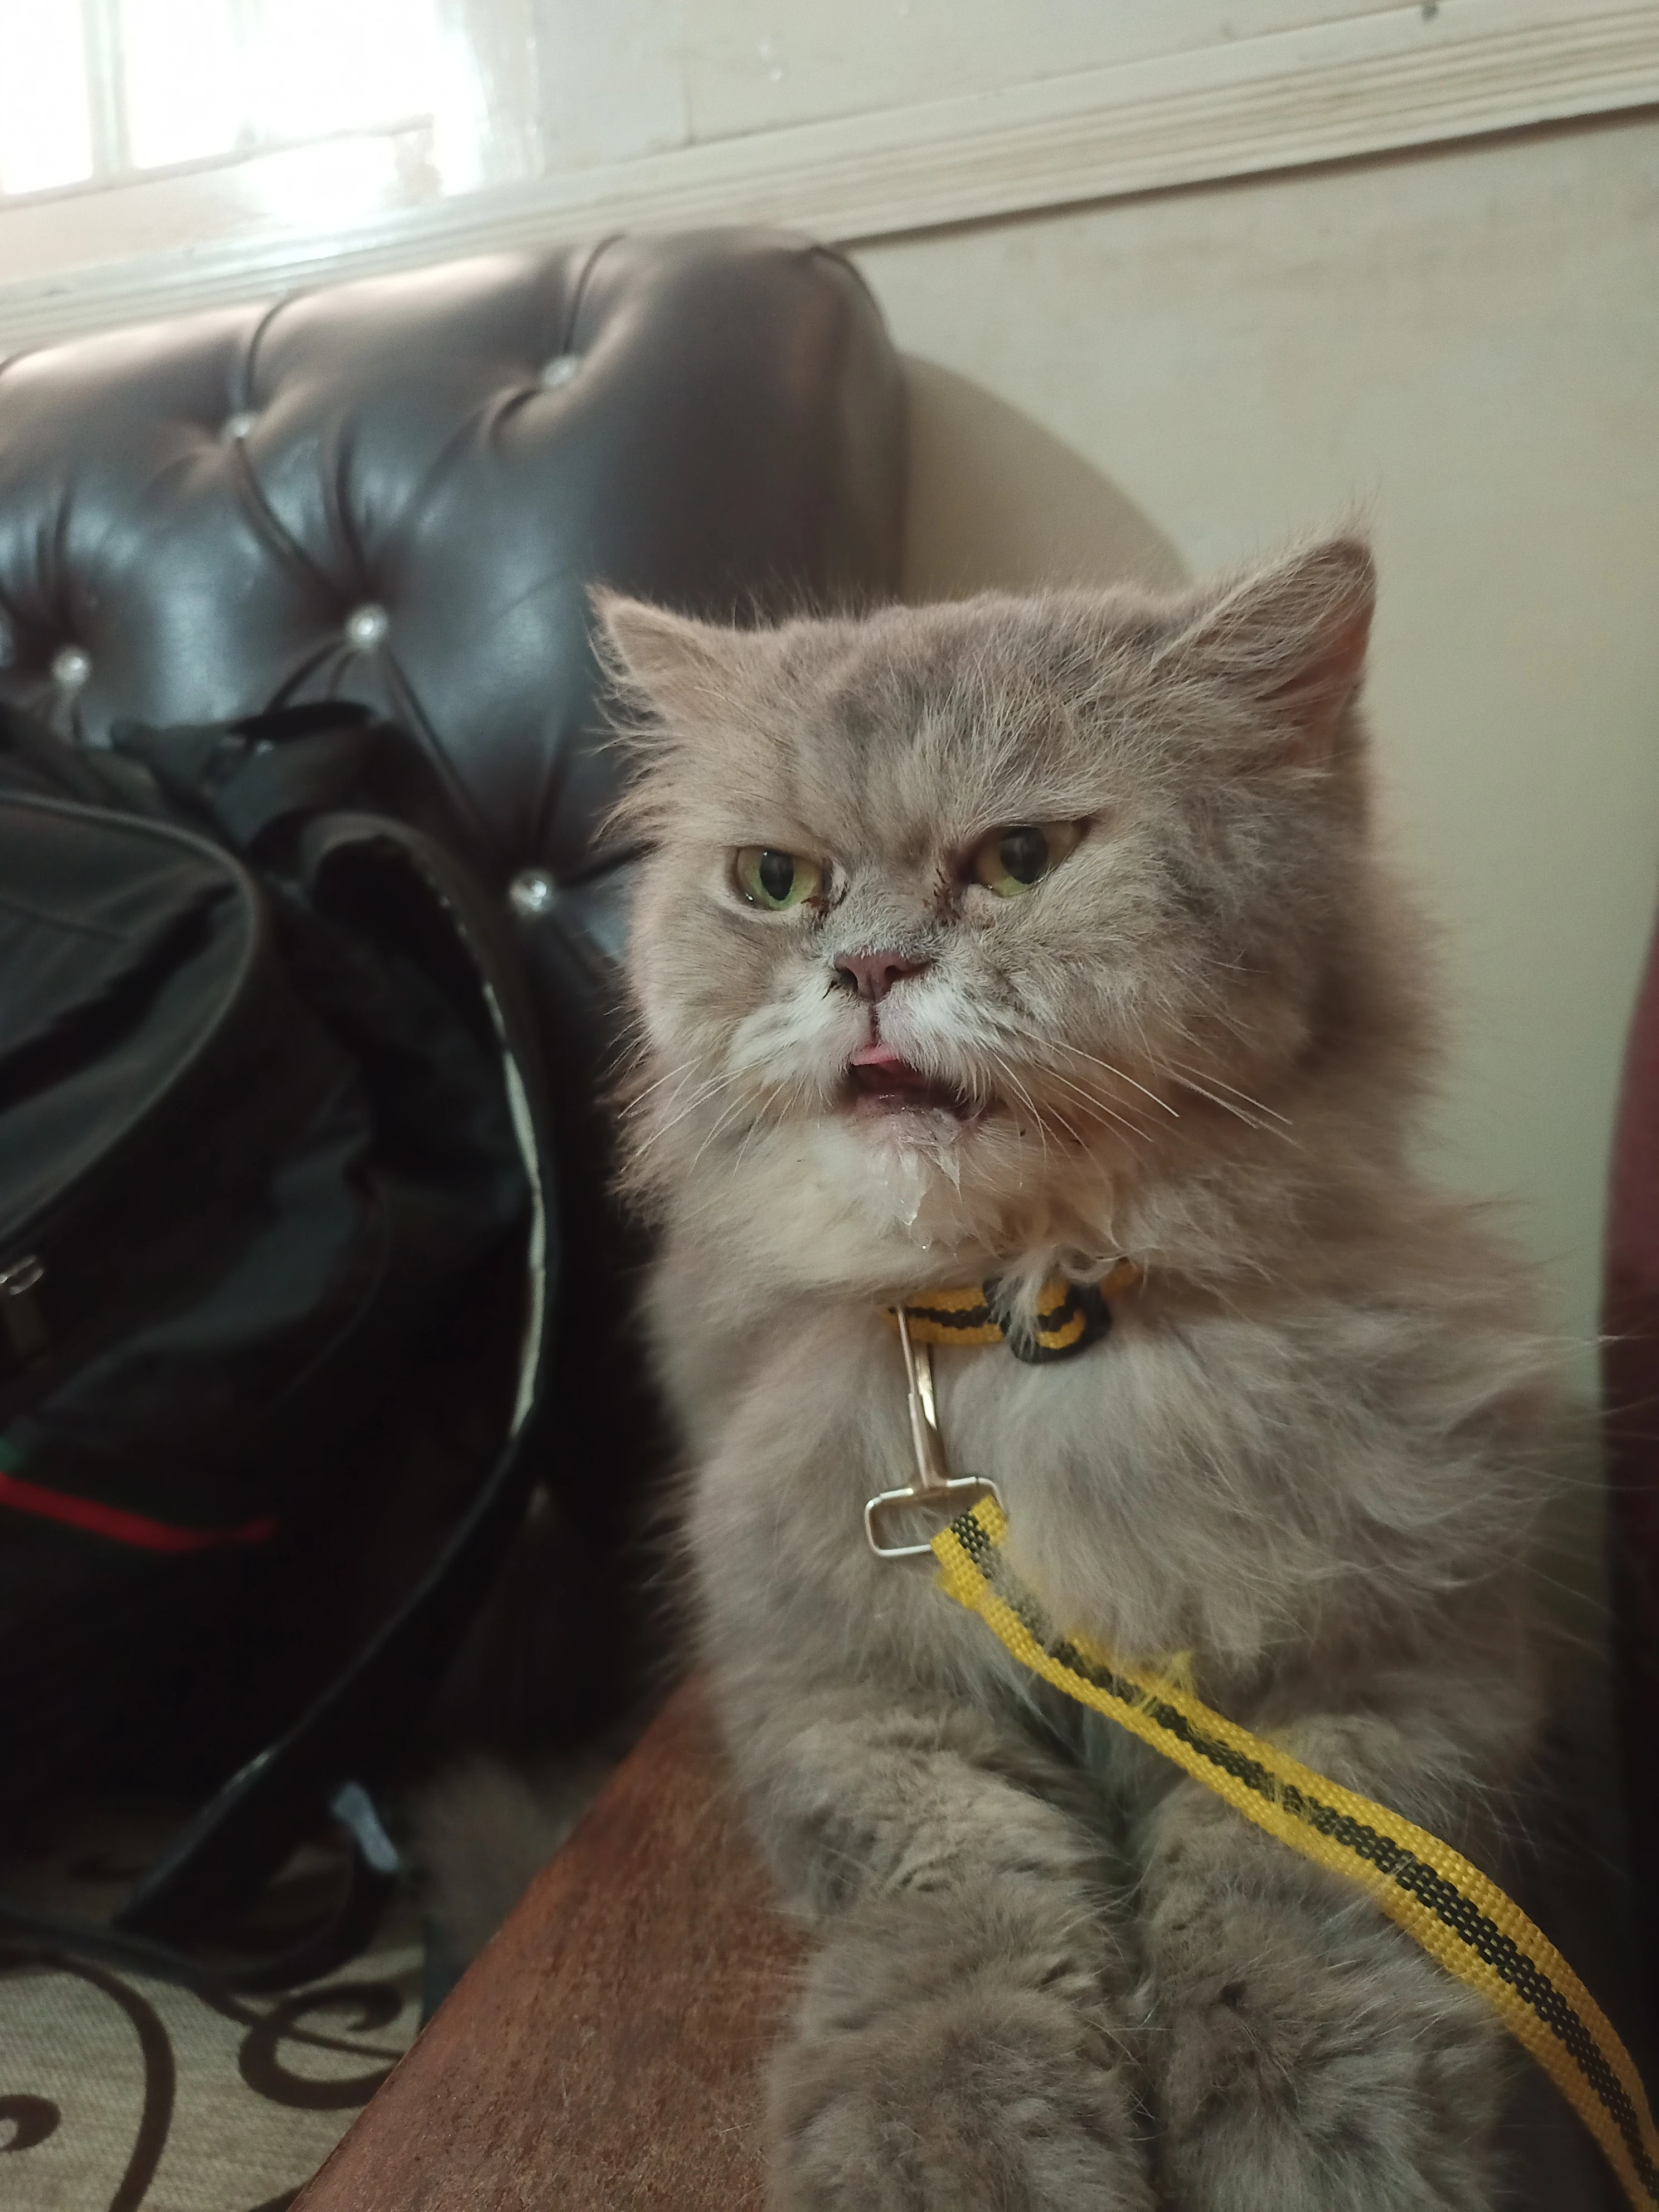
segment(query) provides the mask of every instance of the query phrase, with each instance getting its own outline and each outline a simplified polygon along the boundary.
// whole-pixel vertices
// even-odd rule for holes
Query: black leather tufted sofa
[[[603,1577],[619,1559],[656,1446],[651,1403],[625,1330],[633,1244],[608,1200],[605,1119],[596,1103],[616,1041],[612,963],[625,934],[629,854],[603,833],[617,769],[604,748],[584,593],[595,579],[684,609],[740,618],[890,595],[896,582],[902,526],[903,416],[898,368],[874,305],[846,261],[800,239],[756,231],[635,238],[486,258],[114,333],[12,359],[0,367],[0,698],[46,715],[64,734],[95,747],[118,719],[195,723],[326,696],[362,700],[412,729],[444,774],[471,858],[514,916],[538,985],[558,1112],[563,1267],[556,1482],[582,1556]]]

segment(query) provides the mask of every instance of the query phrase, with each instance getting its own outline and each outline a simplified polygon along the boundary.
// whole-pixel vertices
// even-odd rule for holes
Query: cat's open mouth
[[[861,1048],[853,1056],[848,1070],[852,1109],[861,1115],[933,1111],[945,1114],[962,1123],[975,1118],[979,1109],[966,1092],[912,1066],[885,1045],[875,1043]]]

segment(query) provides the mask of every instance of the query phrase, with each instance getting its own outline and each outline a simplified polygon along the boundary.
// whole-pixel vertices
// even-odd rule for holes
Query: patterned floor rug
[[[419,2021],[422,1959],[418,1914],[413,1899],[399,1897],[369,1946],[347,1966],[317,1984],[276,1995],[207,1997],[136,1973],[57,1954],[0,1932],[0,2212],[283,2212],[411,2041]],[[0,1887],[36,1905],[101,1917],[119,1902],[169,1823],[167,1808],[75,1808],[30,1836],[26,1850],[0,1866]],[[300,1852],[270,1893],[269,1925],[299,1918],[338,1873],[321,1847]]]

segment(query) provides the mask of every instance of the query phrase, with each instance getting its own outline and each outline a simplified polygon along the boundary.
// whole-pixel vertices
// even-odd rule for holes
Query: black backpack
[[[207,1802],[104,1928],[45,1921],[0,1900],[0,1920],[159,1972],[275,1987],[316,1975],[355,1949],[397,1866],[362,1781],[386,1765],[422,1710],[526,1509],[551,1324],[550,1175],[534,1025],[498,905],[468,868],[438,775],[407,735],[349,704],[322,704],[202,729],[118,728],[111,751],[77,749],[0,708],[0,1812],[13,1814],[65,1788],[133,1784],[207,1794]],[[329,1807],[353,1835],[353,1879],[330,1923],[280,1960],[207,1970],[186,1950],[253,1897]]]

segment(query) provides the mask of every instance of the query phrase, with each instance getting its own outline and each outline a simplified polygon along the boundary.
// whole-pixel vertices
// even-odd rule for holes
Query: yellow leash
[[[1638,2212],[1659,2212],[1659,2142],[1639,2075],[1620,2040],[1567,1962],[1503,1891],[1445,1843],[1378,1804],[1337,1784],[1206,1706],[1174,1680],[1119,1664],[1107,1651],[1079,1637],[1052,1638],[1032,1600],[1012,1579],[1001,1551],[1009,1524],[1000,1504],[988,1496],[931,1540],[945,1590],[982,1619],[1020,1662],[1074,1699],[1121,1723],[1295,1850],[1351,1880],[1445,1968],[1488,2001],[1509,2030],[1542,2066],[1592,2133]]]

